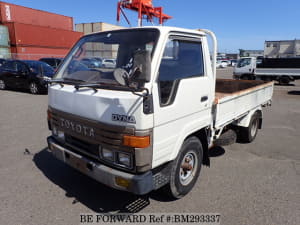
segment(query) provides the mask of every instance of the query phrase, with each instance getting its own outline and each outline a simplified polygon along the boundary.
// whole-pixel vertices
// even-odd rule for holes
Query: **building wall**
[[[76,31],[83,32],[85,35],[97,32],[114,30],[119,29],[124,29],[124,27],[119,26],[111,24],[101,22],[97,22],[95,23],[86,23],[76,24],[75,27]],[[104,46],[99,44],[93,44],[87,47],[88,56],[92,57],[109,58],[116,58],[117,52],[117,47],[112,45],[108,46]]]
[[[240,57],[257,57],[262,56],[264,55],[264,51],[262,50],[247,50],[241,49],[239,50],[240,52]]]
[[[297,40],[296,43],[295,47],[296,57],[300,57],[300,40]]]
[[[264,53],[264,57],[269,58],[279,58],[296,57],[300,57],[300,40],[283,40],[279,41],[266,41],[265,44]]]
[[[120,29],[125,28],[123,27],[111,24],[101,22],[97,22],[95,23],[84,23],[76,24],[75,26],[75,30],[81,32],[83,32],[86,36],[86,34],[90,34],[96,32],[106,31]]]

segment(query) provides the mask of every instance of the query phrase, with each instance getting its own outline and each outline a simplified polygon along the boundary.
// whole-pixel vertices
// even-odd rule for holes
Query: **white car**
[[[103,59],[102,62],[102,66],[106,68],[115,68],[116,66],[116,60],[114,59]]]
[[[226,68],[228,65],[227,61],[223,60],[218,60],[216,66],[218,68]]]
[[[232,67],[233,67],[237,64],[237,60],[231,60],[230,62]]]

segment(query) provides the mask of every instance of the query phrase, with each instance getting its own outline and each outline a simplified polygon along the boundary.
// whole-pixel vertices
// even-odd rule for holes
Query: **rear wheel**
[[[243,143],[251,143],[255,138],[257,134],[259,125],[259,117],[257,113],[254,113],[250,121],[250,123],[248,127],[241,127],[239,133],[239,141]]]
[[[279,78],[279,84],[284,85],[288,85],[290,82],[290,78],[286,76],[283,76]]]
[[[6,85],[4,81],[4,80],[0,79],[0,90],[5,90],[6,89]]]
[[[248,75],[242,75],[240,79],[243,80],[249,80],[248,77]]]
[[[260,78],[264,81],[267,81],[268,82],[272,80],[270,77],[266,76],[267,77],[262,77]]]
[[[40,91],[38,86],[35,82],[31,82],[29,86],[30,92],[32,94],[38,94]]]
[[[191,191],[195,184],[200,173],[203,156],[203,150],[201,142],[198,138],[193,136],[185,140],[177,157],[174,161],[171,169],[170,182],[165,188],[170,197],[178,199],[184,196]]]
[[[254,76],[250,74],[246,74],[241,76],[241,80],[254,80]]]

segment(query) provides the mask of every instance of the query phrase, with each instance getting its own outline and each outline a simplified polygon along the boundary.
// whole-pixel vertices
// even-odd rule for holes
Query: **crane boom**
[[[117,22],[121,21],[120,20],[120,15],[122,14],[125,18],[129,25],[130,25],[130,23],[123,9],[127,9],[135,11],[139,12],[138,13],[138,26],[142,26],[142,19],[145,18],[149,21],[153,23],[153,18],[158,18],[159,22],[160,25],[164,23],[167,20],[172,18],[172,17],[168,15],[163,13],[163,7],[154,7],[152,1],[153,0],[120,0],[118,1],[117,12]]]

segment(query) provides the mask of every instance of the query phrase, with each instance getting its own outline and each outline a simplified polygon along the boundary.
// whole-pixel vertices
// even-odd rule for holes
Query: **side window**
[[[46,59],[43,61],[49,65],[52,65],[53,63],[51,60],[47,59]]]
[[[20,72],[28,72],[28,70],[25,64],[19,62],[15,64],[17,65],[17,71]]]
[[[158,82],[160,97],[160,102],[162,106],[166,106],[172,104],[175,98],[177,90],[180,80],[195,77],[199,77],[204,76],[203,56],[201,42],[199,41],[189,41],[177,39],[170,39],[167,44],[164,51],[163,57],[160,64]]]
[[[17,71],[17,66],[16,62],[12,61],[10,61],[6,62],[3,66],[3,69],[13,71]]]

